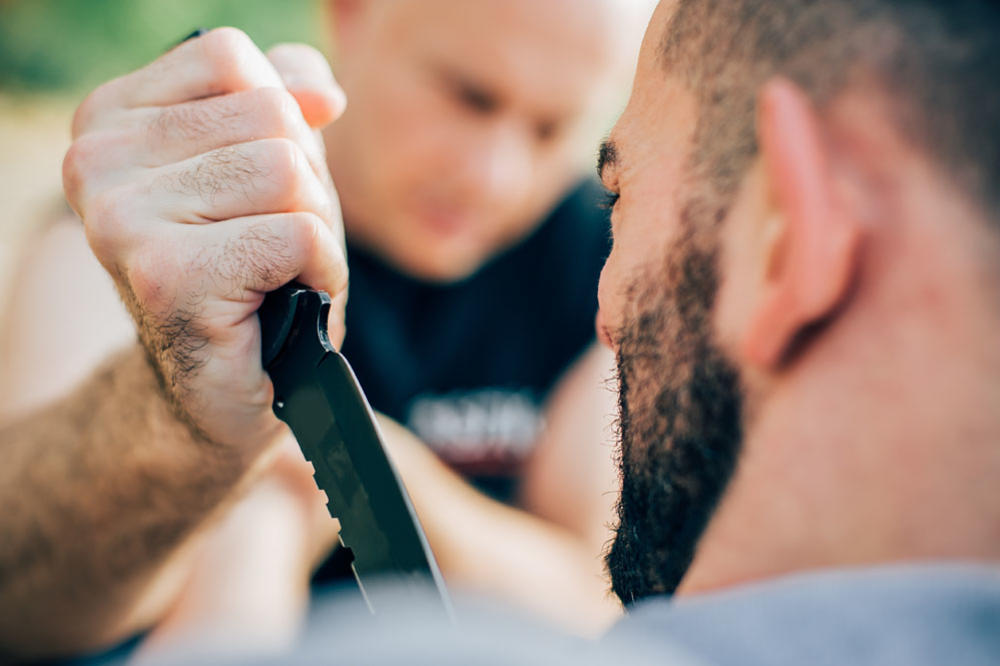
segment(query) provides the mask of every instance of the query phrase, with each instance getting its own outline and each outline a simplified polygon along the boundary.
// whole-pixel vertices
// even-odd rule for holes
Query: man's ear
[[[741,346],[748,361],[766,370],[781,366],[811,326],[832,316],[848,295],[856,273],[861,229],[858,221],[837,197],[829,145],[824,140],[822,123],[808,97],[795,84],[783,79],[776,79],[767,83],[760,93],[757,131],[768,194],[768,217],[763,230],[762,277]]]
[[[374,0],[328,0],[328,21],[332,29],[331,33],[334,37],[334,51],[340,56],[352,52],[358,36],[365,14],[371,9],[370,5]]]

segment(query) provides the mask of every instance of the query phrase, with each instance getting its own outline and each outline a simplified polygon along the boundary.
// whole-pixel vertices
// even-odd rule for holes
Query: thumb
[[[319,128],[330,123],[343,113],[347,102],[344,92],[336,82],[324,56],[314,48],[301,44],[281,44],[268,51],[267,56],[281,77],[286,87],[298,102],[304,118],[311,127]]]

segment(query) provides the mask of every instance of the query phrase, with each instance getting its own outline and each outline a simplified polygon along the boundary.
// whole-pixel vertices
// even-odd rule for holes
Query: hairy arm
[[[218,447],[193,435],[189,428],[178,422],[161,396],[144,351],[137,346],[121,353],[71,394],[43,410],[4,425],[0,431],[4,463],[0,468],[0,503],[6,514],[0,524],[0,608],[5,619],[0,625],[0,642],[12,655],[29,656],[72,653],[107,645],[147,625],[171,597],[169,590],[177,584],[168,565],[184,541],[233,488],[245,471],[241,462]]]
[[[228,502],[201,495],[204,506],[192,501],[198,480],[176,456],[185,449],[201,456],[201,446],[168,414],[140,349],[135,347],[135,328],[108,278],[88,248],[80,220],[66,218],[41,228],[24,250],[17,274],[33,290],[15,290],[2,320],[0,365],[6,369],[0,381],[0,451],[7,465],[0,469],[0,502],[14,509],[0,526],[0,617],[18,618],[18,624],[0,623],[0,662],[4,657],[69,654],[115,643],[141,629],[152,628],[143,653],[179,634],[192,641],[191,624],[251,651],[265,649],[289,641],[302,608],[310,568],[336,537],[336,522],[330,519],[294,442],[287,442],[259,482],[257,477],[231,509]],[[229,470],[198,469],[210,491],[232,487]],[[76,463],[86,454],[88,476],[79,475]],[[64,322],[73,321],[73,334],[66,336]],[[136,458],[135,444],[147,447]],[[125,538],[135,543],[122,550]]]
[[[108,645],[161,618],[189,570],[182,552],[191,535],[271,452],[284,429],[270,411],[270,383],[260,367],[259,330],[255,313],[265,293],[296,277],[341,297],[347,279],[338,242],[339,216],[315,134],[308,123],[326,124],[336,112],[336,87],[320,54],[295,48],[294,65],[310,65],[320,77],[317,94],[301,109],[264,55],[241,33],[227,28],[178,47],[148,67],[99,87],[81,106],[74,119],[74,142],[63,165],[67,200],[82,217],[90,247],[115,282],[137,326],[142,346],[131,346],[67,395],[70,374],[58,374],[32,397],[6,411],[0,431],[0,504],[6,512],[0,535],[0,655],[35,657],[68,654]],[[72,306],[64,314],[41,308],[40,330],[73,335]],[[9,334],[4,352],[9,358],[40,347],[12,348]],[[17,390],[16,384],[6,383],[0,398]],[[228,113],[224,126],[205,122]],[[30,414],[23,410],[54,399]]]
[[[149,504],[129,501],[121,512],[119,503],[133,496],[150,499],[158,492],[160,504],[172,512],[184,510],[183,503],[163,502],[162,493],[180,491],[190,478],[184,470],[171,469],[172,455],[153,463],[158,451],[169,451],[171,441],[136,456],[135,438],[152,426],[190,447],[198,447],[185,430],[170,428],[149,369],[135,344],[135,330],[106,275],[89,251],[79,219],[66,218],[40,228],[25,247],[17,268],[18,282],[31,288],[12,290],[0,332],[0,449],[0,505],[7,507],[0,528],[0,616],[10,619],[0,624],[0,654],[31,656],[74,653],[117,641],[145,626],[160,612],[182,580],[186,551],[181,545],[192,528],[179,523],[176,515],[149,514]],[[95,374],[95,368],[115,350],[122,352]],[[188,524],[204,518],[205,510],[183,516]],[[170,531],[178,537],[167,544],[161,537]],[[160,539],[147,538],[149,528],[158,531]],[[117,570],[132,572],[119,579]]]

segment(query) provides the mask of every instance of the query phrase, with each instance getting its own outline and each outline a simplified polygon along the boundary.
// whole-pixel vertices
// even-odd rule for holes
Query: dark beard
[[[629,295],[637,309],[618,333],[618,359],[621,492],[616,537],[606,559],[615,594],[627,605],[652,595],[673,593],[690,565],[698,542],[735,469],[741,441],[741,395],[738,374],[712,339],[712,314],[718,283],[716,264],[717,240],[702,249],[689,232],[670,249],[665,272],[655,271],[635,282]]]

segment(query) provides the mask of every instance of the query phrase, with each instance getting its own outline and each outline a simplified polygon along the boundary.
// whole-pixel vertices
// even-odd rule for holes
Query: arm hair
[[[199,439],[173,417],[142,349],[137,345],[119,354],[64,399],[0,427],[0,502],[5,514],[0,524],[0,639],[0,662],[5,652],[18,658],[63,655],[104,648],[144,628],[166,607],[179,583],[177,564],[184,542],[233,489],[245,472],[241,463],[210,443]]]

